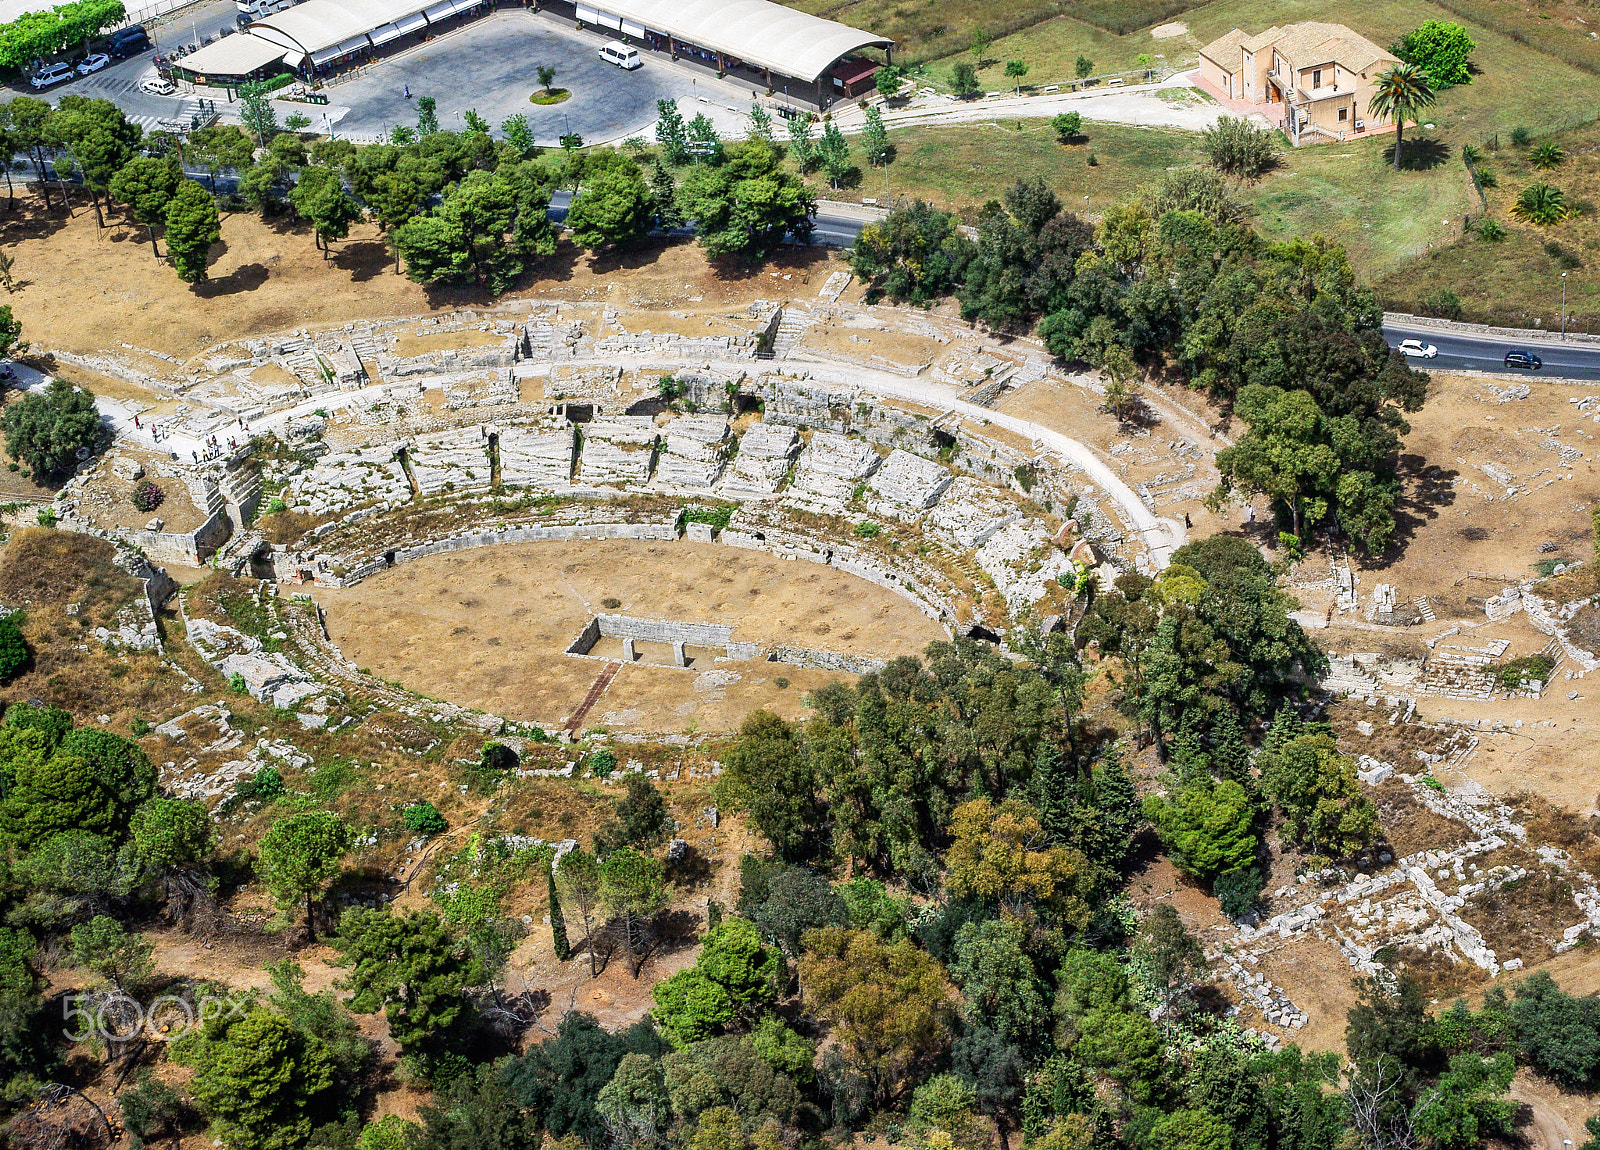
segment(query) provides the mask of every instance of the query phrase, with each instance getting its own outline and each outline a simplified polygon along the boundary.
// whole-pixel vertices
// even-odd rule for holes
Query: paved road
[[[1600,343],[1563,341],[1547,332],[1535,331],[1520,339],[1482,333],[1460,331],[1427,325],[1386,321],[1382,333],[1392,346],[1412,336],[1437,346],[1440,355],[1433,360],[1413,360],[1415,365],[1426,370],[1471,369],[1536,380],[1542,378],[1600,380]],[[1526,371],[1504,367],[1504,353],[1514,348],[1526,348],[1543,359],[1543,368],[1537,371]]]
[[[884,109],[881,115],[888,129],[932,124],[991,121],[999,117],[1048,118],[1065,111],[1077,111],[1087,120],[1143,126],[1165,126],[1197,131],[1208,129],[1230,111],[1194,86],[1192,73],[1178,73],[1159,83],[1100,88],[1077,92],[1038,93],[1020,96],[1009,94],[961,101],[945,95],[917,98],[909,106]],[[845,133],[860,132],[866,115],[855,103],[835,108],[835,118]]]

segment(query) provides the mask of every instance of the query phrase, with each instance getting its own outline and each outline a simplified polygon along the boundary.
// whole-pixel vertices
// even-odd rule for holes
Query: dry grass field
[[[568,657],[562,653],[596,612],[732,625],[734,639],[887,657],[916,653],[946,633],[899,595],[833,569],[714,545],[613,540],[562,544],[525,544],[430,557],[399,566],[346,590],[318,590],[334,641],[357,664],[409,688],[524,721],[560,724],[578,707],[605,665],[599,658]],[[762,706],[795,718],[805,692],[837,675],[769,662],[729,662],[703,650],[687,670],[641,662],[624,668],[584,721],[616,731],[734,730],[748,712]]]

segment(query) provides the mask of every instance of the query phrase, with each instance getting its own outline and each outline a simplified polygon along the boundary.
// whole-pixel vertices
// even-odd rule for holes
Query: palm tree
[[[1512,215],[1527,222],[1542,226],[1551,226],[1559,223],[1570,215],[1562,189],[1551,185],[1540,183],[1525,188],[1510,209]]]
[[[1393,117],[1396,129],[1394,156],[1394,169],[1400,170],[1403,125],[1407,118],[1416,119],[1420,110],[1433,104],[1436,96],[1425,70],[1415,64],[1398,63],[1376,76],[1376,85],[1369,104],[1369,112],[1378,118]]]
[[[1548,141],[1535,146],[1529,153],[1530,162],[1537,170],[1549,170],[1559,166],[1565,161],[1566,153],[1557,145]]]

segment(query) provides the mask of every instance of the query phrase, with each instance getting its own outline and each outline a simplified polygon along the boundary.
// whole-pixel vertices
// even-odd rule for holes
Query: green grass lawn
[[[1539,173],[1527,162],[1527,153],[1503,140],[1499,151],[1486,156],[1485,163],[1498,177],[1498,187],[1488,189],[1490,215],[1508,229],[1505,240],[1490,243],[1471,236],[1435,250],[1378,278],[1375,287],[1396,310],[1419,310],[1423,301],[1445,289],[1457,294],[1468,318],[1508,326],[1557,326],[1560,320],[1563,269],[1567,274],[1569,328],[1600,332],[1600,285],[1591,267],[1600,263],[1600,218],[1594,205],[1600,194],[1600,124],[1593,124],[1552,137],[1569,155],[1556,169]],[[1561,187],[1576,215],[1557,225],[1543,228],[1517,222],[1508,212],[1520,190],[1537,181]]]
[[[1481,215],[1480,205],[1462,163],[1454,156],[1427,171],[1393,171],[1384,155],[1393,140],[1375,138],[1348,144],[1334,144],[1289,150],[1284,157],[1284,166],[1253,187],[1251,197],[1257,209],[1256,229],[1272,240],[1322,234],[1344,244],[1354,266],[1364,275],[1375,276],[1426,253],[1432,247],[1451,244],[1462,234],[1463,214]]]
[[[987,200],[999,198],[1005,187],[1022,177],[1043,176],[1070,209],[1082,211],[1086,194],[1093,213],[1155,181],[1169,168],[1189,166],[1199,160],[1198,135],[1177,130],[1096,123],[1086,124],[1086,143],[1061,145],[1045,119],[1000,120],[996,126],[969,123],[897,129],[889,136],[897,153],[888,170],[890,196],[918,196],[971,217]],[[856,185],[835,190],[813,173],[819,195],[839,199],[884,198],[884,173],[882,168],[864,168]],[[1087,162],[1091,154],[1098,161],[1094,167]]]
[[[1018,58],[1029,65],[1028,84],[1040,86],[1071,80],[1079,55],[1092,59],[1097,74],[1137,68],[1140,55],[1164,57],[1160,62],[1176,67],[1193,65],[1202,46],[1235,27],[1257,32],[1269,24],[1316,20],[1344,23],[1381,45],[1387,45],[1428,18],[1462,22],[1478,45],[1472,60],[1481,71],[1472,84],[1442,92],[1431,117],[1450,143],[1475,142],[1522,124],[1539,133],[1574,126],[1600,116],[1600,78],[1551,53],[1558,50],[1570,59],[1586,62],[1591,55],[1600,69],[1600,42],[1557,24],[1540,23],[1530,33],[1506,24],[1520,39],[1466,19],[1429,0],[1356,0],[1348,4],[1326,0],[1278,0],[1267,10],[1253,0],[1215,0],[1171,18],[1188,26],[1185,33],[1156,40],[1148,28],[1119,36],[1068,14],[1050,19],[999,39],[986,49],[979,79],[989,91],[1005,87],[1004,61]],[[969,52],[929,63],[926,73],[937,83],[947,86],[954,63],[973,58]],[[1499,25],[1501,0],[1469,0],[1484,17]],[[1446,0],[1455,7],[1464,0]]]

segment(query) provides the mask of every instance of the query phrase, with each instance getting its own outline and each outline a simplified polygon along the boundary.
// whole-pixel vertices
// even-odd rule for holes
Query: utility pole
[[[1564,270],[1561,274],[1563,292],[1561,322],[1561,338],[1565,341],[1565,330],[1567,303],[1567,279],[1568,273]]]

